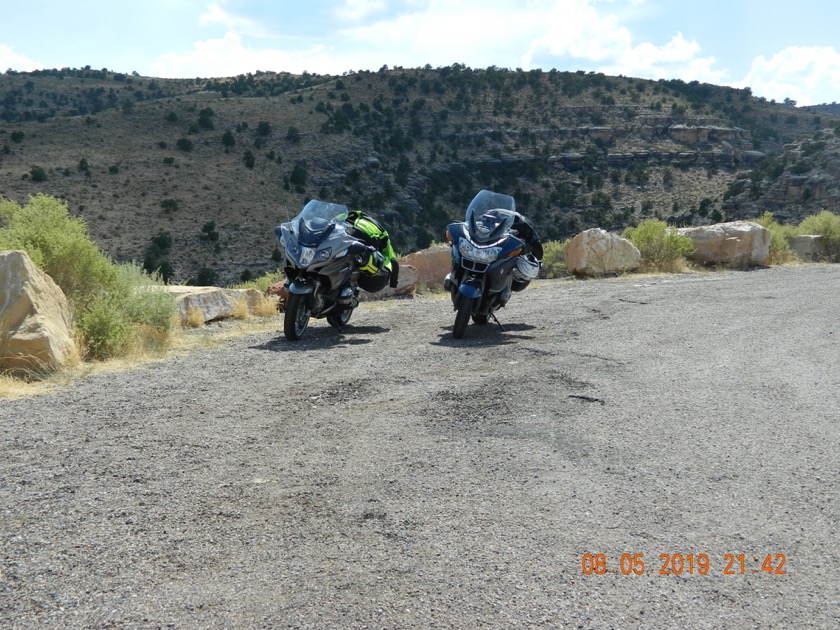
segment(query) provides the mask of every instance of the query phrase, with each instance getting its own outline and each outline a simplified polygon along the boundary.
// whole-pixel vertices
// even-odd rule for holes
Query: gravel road
[[[840,627],[840,438],[839,266],[807,265],[753,271],[537,282],[499,313],[504,327],[470,325],[463,340],[452,340],[453,312],[443,295],[361,305],[343,335],[317,321],[300,343],[288,343],[279,332],[252,334],[127,372],[96,376],[45,396],[0,402],[0,626],[7,628],[745,628]]]

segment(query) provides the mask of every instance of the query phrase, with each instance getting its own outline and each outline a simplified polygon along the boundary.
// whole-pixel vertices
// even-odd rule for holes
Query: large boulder
[[[828,249],[826,245],[825,238],[821,235],[797,235],[788,240],[790,247],[801,259],[812,261],[822,259],[828,257]]]
[[[259,310],[265,297],[259,290],[253,288],[247,289],[229,289],[213,287],[202,287],[178,285],[168,285],[163,289],[173,294],[177,298],[180,321],[182,325],[201,325],[205,323],[221,319],[239,317],[243,314],[253,314]]]
[[[594,277],[634,270],[639,267],[641,258],[639,250],[628,240],[599,228],[593,228],[577,234],[570,242],[566,250],[566,264],[569,271],[575,275]]]
[[[77,360],[79,355],[73,336],[72,316],[65,295],[50,277],[36,267],[24,251],[1,251],[0,256],[0,371],[15,373],[38,373],[52,371]]]
[[[677,229],[678,233],[691,239],[696,250],[692,257],[693,261],[705,264],[718,264],[734,267],[748,267],[762,264],[769,254],[771,237],[768,229],[756,223],[745,221],[736,221],[705,226]]]
[[[452,258],[451,247],[447,245],[438,245],[409,254],[398,260],[401,269],[405,266],[412,266],[416,271],[416,282],[420,285],[424,285],[431,288],[442,287],[444,279],[451,269]]]

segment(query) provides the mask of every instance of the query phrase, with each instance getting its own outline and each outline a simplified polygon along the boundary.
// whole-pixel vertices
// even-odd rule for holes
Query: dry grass
[[[231,318],[237,320],[243,320],[251,318],[251,312],[249,308],[248,301],[244,297],[237,300],[233,305],[231,312]]]
[[[444,288],[442,283],[436,282],[432,284],[424,283],[418,283],[413,294],[428,296],[428,295],[443,294],[448,295],[448,293]]]
[[[199,308],[189,308],[187,310],[186,325],[193,328],[197,328],[203,326],[205,323],[203,312]]]
[[[654,261],[650,261],[642,260],[638,270],[631,273],[650,274],[661,274],[684,273],[693,272],[697,270],[697,266],[685,259],[674,259],[676,260]]]
[[[260,299],[252,306],[252,314],[257,317],[272,317],[278,315],[278,308],[279,298],[276,296],[272,296],[262,295]]]

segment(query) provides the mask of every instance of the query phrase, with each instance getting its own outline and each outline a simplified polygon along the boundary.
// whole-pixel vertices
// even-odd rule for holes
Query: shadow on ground
[[[390,328],[378,326],[357,326],[349,325],[340,331],[331,327],[317,327],[308,329],[303,337],[296,341],[288,341],[280,330],[276,336],[267,342],[251,346],[252,349],[280,352],[295,351],[307,351],[329,349],[351,345],[360,345],[370,343],[374,340],[371,336],[389,332]]]
[[[491,322],[484,325],[469,325],[461,339],[452,338],[452,326],[441,326],[442,332],[438,340],[429,343],[433,345],[452,347],[461,347],[466,345],[475,346],[483,346],[504,345],[512,343],[517,340],[530,340],[535,338],[530,335],[511,333],[532,330],[536,327],[528,324],[503,324],[504,330],[500,329],[497,324]]]

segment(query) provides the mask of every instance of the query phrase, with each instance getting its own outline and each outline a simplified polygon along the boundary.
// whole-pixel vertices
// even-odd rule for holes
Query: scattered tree
[[[169,198],[161,200],[160,205],[166,213],[177,211],[179,208],[179,204],[177,200]]]

